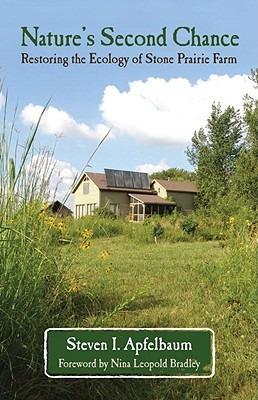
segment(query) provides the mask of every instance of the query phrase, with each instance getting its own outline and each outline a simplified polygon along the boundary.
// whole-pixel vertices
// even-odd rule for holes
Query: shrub
[[[182,225],[182,230],[188,234],[194,235],[198,226],[198,225],[197,221],[194,220],[190,217],[183,221],[181,227]]]
[[[154,238],[159,238],[163,236],[164,232],[164,227],[162,227],[162,225],[158,222],[154,224],[152,228],[152,234]]]

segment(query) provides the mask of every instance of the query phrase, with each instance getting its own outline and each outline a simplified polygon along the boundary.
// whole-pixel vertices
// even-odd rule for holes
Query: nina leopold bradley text
[[[183,47],[186,46],[195,46],[199,47],[206,46],[221,46],[226,47],[239,45],[239,36],[235,34],[224,33],[220,34],[209,34],[201,32],[195,27],[183,26],[177,27],[170,32],[165,25],[158,34],[152,34],[130,33],[122,34],[116,31],[115,27],[109,26],[101,29],[99,37],[92,33],[88,33],[85,25],[81,29],[81,33],[73,34],[54,33],[50,31],[46,33],[42,32],[39,26],[28,27],[24,25],[21,29],[21,46],[28,46],[32,45],[41,47],[48,46],[56,46],[60,47],[79,46],[84,45],[93,47],[97,39],[102,46],[125,46],[129,47],[136,46],[166,46],[170,43]]]

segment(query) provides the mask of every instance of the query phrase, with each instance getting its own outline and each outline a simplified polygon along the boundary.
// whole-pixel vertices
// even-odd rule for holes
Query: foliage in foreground
[[[0,290],[0,398],[4,400],[37,398],[37,385],[33,383],[40,375],[42,380],[43,355],[42,351],[43,335],[44,329],[53,326],[59,326],[76,323],[73,312],[74,299],[72,278],[69,270],[70,260],[68,256],[62,259],[57,245],[59,237],[63,235],[63,225],[52,217],[42,214],[43,201],[48,197],[48,183],[51,173],[49,166],[50,154],[44,151],[36,157],[39,161],[35,163],[33,144],[40,120],[32,130],[28,138],[25,146],[20,146],[17,138],[14,133],[14,122],[10,125],[7,121],[7,98],[5,96],[4,119],[0,134]],[[6,128],[11,126],[10,131]]]

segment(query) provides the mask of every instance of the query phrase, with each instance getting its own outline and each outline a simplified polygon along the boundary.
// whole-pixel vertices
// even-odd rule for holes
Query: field
[[[157,244],[137,243],[122,236],[93,239],[88,249],[80,252],[74,267],[75,275],[79,277],[77,291],[92,300],[91,311],[86,318],[79,314],[80,326],[131,327],[208,327],[214,329],[216,336],[216,375],[212,380],[186,381],[175,380],[151,383],[145,381],[143,385],[135,382],[129,385],[134,395],[128,395],[128,399],[134,398],[161,399],[256,399],[255,366],[255,314],[250,291],[246,290],[245,285],[252,285],[252,271],[243,272],[241,265],[235,265],[236,259],[230,248],[217,241],[181,243],[169,243],[162,241]],[[105,397],[106,387],[100,384],[102,396],[95,398],[104,398],[115,399],[117,395]],[[119,390],[120,396],[129,384],[123,382],[122,386],[111,383]],[[139,395],[139,386],[146,394]]]
[[[128,307],[124,310],[114,315],[111,320],[106,322],[110,326],[127,326],[164,327],[175,326],[188,327],[190,318],[192,326],[209,326],[214,312],[217,307],[218,294],[220,290],[220,283],[212,282],[218,273],[225,250],[221,248],[218,242],[184,243],[170,244],[162,241],[159,245],[151,244],[137,244],[121,236],[108,239],[97,239],[92,242],[92,247],[81,254],[76,266],[81,276],[82,282],[86,282],[90,292],[101,293],[105,299],[109,299],[110,311],[115,304],[129,301]],[[104,248],[109,254],[102,260],[101,254]],[[225,298],[225,304],[227,307],[227,299]],[[129,300],[136,297],[134,301]]]
[[[74,220],[69,218],[61,219],[42,210],[42,204],[33,202],[15,211],[10,219],[6,214],[1,223],[1,244],[0,309],[1,317],[0,342],[1,346],[0,397],[5,400],[53,400],[61,398],[67,400],[115,400],[120,399],[137,400],[213,400],[217,399],[256,400],[256,378],[257,370],[255,346],[255,334],[257,326],[256,278],[257,268],[257,234],[249,220],[230,217],[226,223],[197,215],[186,217],[181,215],[151,220],[143,224],[132,224],[125,221],[95,216]],[[67,327],[209,327],[216,332],[216,375],[212,379],[140,380],[48,380],[43,373],[43,331],[50,327]],[[153,235],[153,228],[159,233],[156,244]]]

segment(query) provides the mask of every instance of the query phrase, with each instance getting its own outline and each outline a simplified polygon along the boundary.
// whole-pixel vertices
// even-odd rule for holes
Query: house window
[[[83,204],[78,204],[77,206],[76,204],[75,212],[75,216],[76,218],[80,218],[84,216],[85,214],[85,205]]]
[[[83,184],[83,194],[85,195],[89,194],[89,181],[84,181]]]
[[[96,208],[96,205],[98,204],[94,203],[90,203],[92,204],[87,204],[87,215],[93,215]]]

